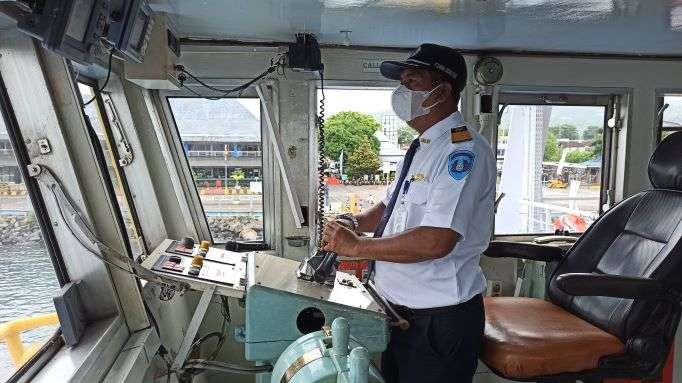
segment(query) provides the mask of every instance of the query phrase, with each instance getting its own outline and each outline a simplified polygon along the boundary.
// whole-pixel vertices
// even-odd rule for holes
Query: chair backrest
[[[669,336],[670,329],[675,332],[679,314],[679,306],[655,302],[603,297],[572,296],[560,290],[556,283],[556,278],[563,273],[596,273],[653,278],[673,288],[682,289],[682,132],[668,136],[657,148],[649,161],[649,176],[653,189],[628,198],[601,216],[571,249],[552,275],[548,287],[549,300],[626,342],[637,336]]]

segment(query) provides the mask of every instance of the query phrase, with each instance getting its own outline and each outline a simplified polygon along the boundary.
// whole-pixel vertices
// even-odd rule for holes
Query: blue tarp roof
[[[600,157],[581,163],[581,165],[588,167],[596,168],[600,168],[602,165],[602,160],[601,155]]]

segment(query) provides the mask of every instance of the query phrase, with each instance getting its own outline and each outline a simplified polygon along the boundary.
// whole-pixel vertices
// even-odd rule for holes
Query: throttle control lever
[[[308,258],[303,261],[297,272],[298,277],[305,280],[311,280],[320,283],[328,282],[330,278],[335,276],[337,266],[338,266],[337,254],[333,252],[327,252],[319,250],[313,256]]]
[[[334,275],[338,264],[337,259],[337,254],[334,252],[327,252],[319,251],[315,256],[321,256],[322,258],[318,266],[314,268],[313,277],[312,275],[314,281],[320,283],[324,283],[329,277]]]

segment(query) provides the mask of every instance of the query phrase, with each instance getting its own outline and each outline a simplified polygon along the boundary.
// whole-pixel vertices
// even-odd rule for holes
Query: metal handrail
[[[227,156],[229,158],[252,157],[262,157],[262,151],[237,151],[238,155],[234,156],[232,151],[224,152],[226,151],[204,150],[186,150],[188,157],[223,157]]]
[[[37,342],[27,345],[22,342],[21,333],[24,331],[47,326],[59,324],[57,313],[49,313],[47,314],[42,314],[29,317],[19,318],[0,324],[0,342],[5,342],[11,359],[15,367],[19,367],[31,358],[42,346],[43,342]]]

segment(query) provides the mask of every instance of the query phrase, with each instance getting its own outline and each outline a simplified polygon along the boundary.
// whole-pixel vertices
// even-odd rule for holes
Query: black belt
[[[441,315],[455,312],[461,310],[466,307],[481,302],[482,298],[481,294],[478,294],[469,300],[456,305],[417,309],[395,304],[388,302],[400,315],[405,317],[432,316]]]

